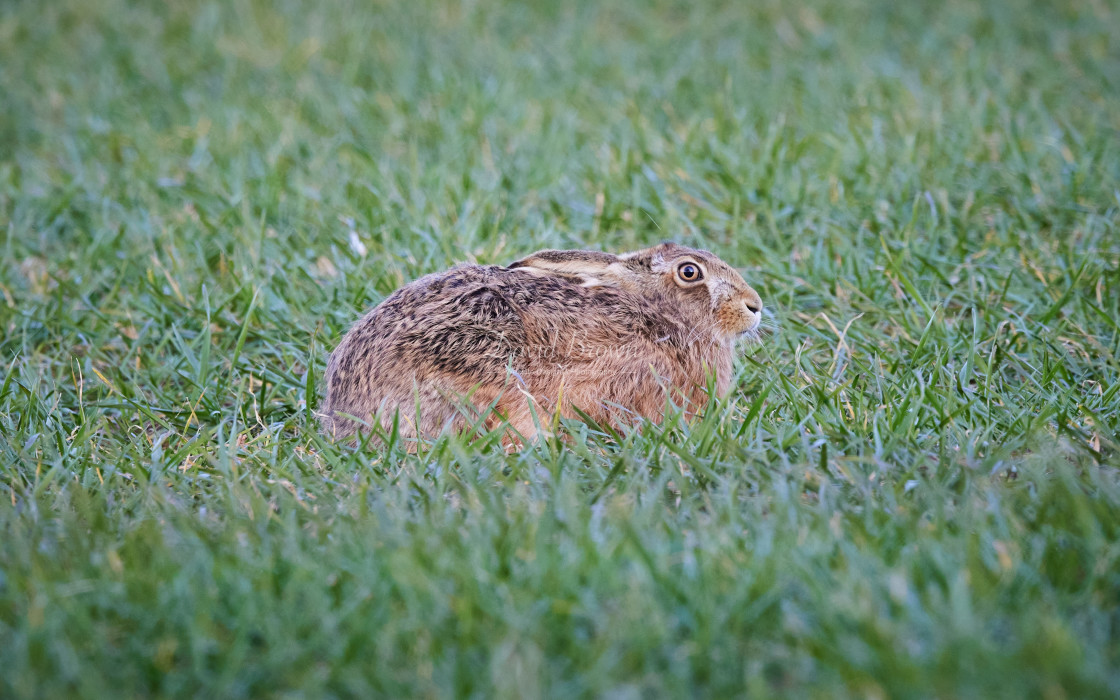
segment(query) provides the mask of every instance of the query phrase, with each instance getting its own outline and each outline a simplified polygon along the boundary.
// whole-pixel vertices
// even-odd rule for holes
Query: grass
[[[1112,2],[777,3],[416,3],[68,0],[0,5],[0,697],[682,696],[1094,698],[1120,695],[1120,13]],[[707,247],[741,268],[771,309],[776,332],[743,355],[733,396],[692,425],[672,421],[614,441],[578,423],[567,426],[576,439],[505,455],[496,441],[443,438],[419,452],[353,452],[318,438],[314,416],[326,354],[356,316],[408,280],[463,260],[506,262],[540,247],[634,248],[663,238]]]

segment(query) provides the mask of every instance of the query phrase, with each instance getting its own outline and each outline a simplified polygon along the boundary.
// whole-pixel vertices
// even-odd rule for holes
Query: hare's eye
[[[702,278],[702,273],[699,267],[695,264],[686,262],[681,264],[677,270],[678,275],[680,279],[686,282],[696,282]]]

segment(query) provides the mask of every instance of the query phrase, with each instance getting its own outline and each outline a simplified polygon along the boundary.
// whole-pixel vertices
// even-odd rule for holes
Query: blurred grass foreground
[[[611,697],[1105,698],[1120,695],[1120,13],[1115,2],[632,2],[593,3],[6,0],[0,16],[0,697]],[[691,425],[675,419],[614,439],[574,422],[569,437],[507,456],[496,439],[442,438],[418,451],[354,451],[319,438],[314,415],[325,358],[352,320],[405,282],[460,261],[507,262],[540,247],[632,249],[664,238],[708,248],[741,268],[772,310],[774,333],[742,354],[733,395]]]

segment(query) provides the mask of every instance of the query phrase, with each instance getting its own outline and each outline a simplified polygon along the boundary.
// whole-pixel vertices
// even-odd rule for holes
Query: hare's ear
[[[601,286],[618,286],[629,280],[634,274],[617,256],[607,253],[591,251],[581,251],[543,250],[510,264],[507,269],[519,269],[534,274],[562,277],[586,287]]]

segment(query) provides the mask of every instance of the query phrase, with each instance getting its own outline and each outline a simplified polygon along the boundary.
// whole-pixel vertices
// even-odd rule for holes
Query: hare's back
[[[441,373],[472,375],[503,374],[509,352],[523,344],[523,328],[515,308],[504,298],[496,275],[501,267],[461,266],[445,272],[426,276],[398,290],[365,316],[349,331],[331,358],[340,366],[364,362],[366,372],[395,373],[422,378]]]

